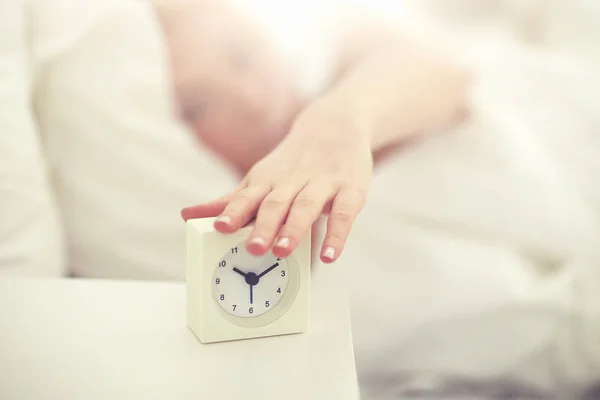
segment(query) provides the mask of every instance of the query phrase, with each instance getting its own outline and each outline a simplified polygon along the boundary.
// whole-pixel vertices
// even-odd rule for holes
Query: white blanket
[[[479,37],[466,43],[479,78],[472,95],[472,122],[405,151],[378,171],[367,206],[357,221],[342,261],[351,270],[353,330],[361,386],[365,399],[397,399],[410,394],[437,395],[441,398],[487,398],[494,395],[527,398],[544,395],[575,399],[600,377],[600,128],[600,79],[590,53],[576,55],[550,46],[525,46],[496,31],[477,29]]]

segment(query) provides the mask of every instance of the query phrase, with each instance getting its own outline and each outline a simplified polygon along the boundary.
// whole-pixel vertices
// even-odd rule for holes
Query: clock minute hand
[[[279,266],[279,263],[276,263],[258,275],[258,277],[259,279],[274,269]]]

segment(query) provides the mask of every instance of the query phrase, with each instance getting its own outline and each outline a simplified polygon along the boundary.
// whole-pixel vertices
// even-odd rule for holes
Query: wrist
[[[367,145],[371,148],[373,138],[370,124],[367,121],[364,113],[359,112],[360,108],[357,104],[347,101],[331,93],[323,96],[315,101],[301,113],[297,121],[301,125],[305,120],[314,129],[293,129],[292,131],[301,132],[308,136],[315,135],[315,139],[321,141],[333,141],[344,144],[354,144]]]

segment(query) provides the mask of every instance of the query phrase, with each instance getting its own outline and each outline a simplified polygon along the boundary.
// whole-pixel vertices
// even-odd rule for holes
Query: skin
[[[194,129],[198,138],[228,162],[236,167],[244,177],[237,190],[218,199],[181,210],[183,219],[216,217],[215,228],[222,233],[233,233],[255,218],[254,228],[247,242],[249,253],[259,255],[271,250],[276,256],[287,257],[323,212],[328,214],[327,232],[319,254],[322,262],[333,262],[340,256],[354,220],[365,203],[375,161],[398,146],[423,134],[451,127],[464,119],[469,75],[448,56],[435,51],[399,31],[386,29],[376,17],[368,18],[362,10],[341,12],[337,20],[330,20],[323,32],[333,30],[339,38],[333,56],[335,74],[328,87],[313,98],[302,98],[294,85],[298,72],[261,27],[227,0],[156,0],[158,14],[163,25],[171,59],[173,79],[182,116]]]
[[[297,96],[292,86],[293,72],[283,59],[265,31],[228,1],[212,0],[160,0],[156,3],[171,58],[171,72],[180,115],[193,129],[199,139],[243,175],[259,160],[274,149],[289,130],[295,116],[307,104]]]

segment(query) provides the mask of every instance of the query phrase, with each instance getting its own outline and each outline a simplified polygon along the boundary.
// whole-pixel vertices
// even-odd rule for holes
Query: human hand
[[[184,219],[216,217],[215,230],[224,233],[233,233],[255,218],[255,224],[246,244],[250,254],[263,255],[273,246],[273,253],[279,257],[288,257],[322,213],[328,214],[327,230],[320,252],[320,259],[326,263],[334,262],[340,255],[355,218],[364,205],[373,169],[373,160],[369,136],[355,124],[350,116],[330,105],[317,102],[300,114],[288,135],[276,149],[256,164],[247,174],[238,188],[228,195],[212,201],[183,209],[181,214]]]

